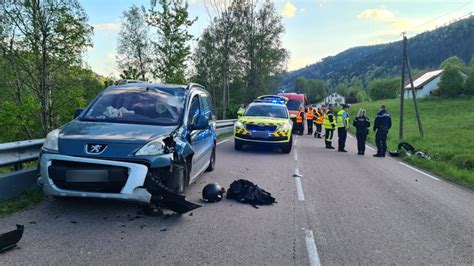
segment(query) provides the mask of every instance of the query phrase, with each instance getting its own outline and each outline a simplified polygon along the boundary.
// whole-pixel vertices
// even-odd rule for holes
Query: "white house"
[[[345,97],[337,93],[331,93],[331,94],[327,96],[324,100],[319,103],[324,104],[339,104],[337,105],[346,104]]]
[[[415,79],[414,82],[415,94],[417,98],[421,98],[429,96],[434,90],[438,89],[441,76],[443,69],[428,72]],[[410,99],[412,98],[411,83],[408,80],[405,87],[405,93],[404,97]]]

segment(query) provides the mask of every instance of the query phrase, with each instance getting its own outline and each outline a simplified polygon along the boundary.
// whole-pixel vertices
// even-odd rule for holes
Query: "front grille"
[[[276,131],[277,127],[278,126],[266,125],[255,125],[247,124],[246,127],[247,130],[252,131],[265,131],[272,132]]]
[[[236,134],[237,137],[244,139],[250,140],[265,141],[281,141],[286,140],[289,138],[285,136],[283,137],[277,137],[273,136],[265,137],[259,137],[248,135],[240,134]]]
[[[119,193],[127,181],[128,175],[128,168],[116,166],[88,163],[75,162],[71,161],[53,160],[51,165],[48,169],[48,174],[58,188],[70,190],[89,192],[96,192]]]

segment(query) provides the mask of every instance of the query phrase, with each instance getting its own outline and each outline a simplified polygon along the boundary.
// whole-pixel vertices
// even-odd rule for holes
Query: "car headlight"
[[[48,150],[57,151],[58,151],[58,143],[59,133],[60,133],[59,129],[56,129],[47,134],[46,138],[43,144],[43,148]]]
[[[291,124],[285,124],[278,127],[279,130],[284,130],[282,131],[287,132],[291,130]]]
[[[234,128],[244,128],[245,127],[244,123],[243,123],[239,121],[235,122]]]
[[[136,155],[159,155],[164,154],[165,150],[165,144],[162,139],[157,139],[148,143],[138,150],[135,154]]]

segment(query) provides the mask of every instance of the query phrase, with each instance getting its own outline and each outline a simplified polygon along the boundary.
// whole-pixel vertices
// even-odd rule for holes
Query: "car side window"
[[[189,111],[188,120],[188,124],[192,124],[194,122],[193,119],[194,118],[198,116],[200,112],[200,103],[198,95],[194,96],[191,102],[191,105]]]
[[[202,109],[204,113],[209,120],[212,120],[213,118],[213,113],[212,102],[211,104],[210,99],[207,95],[203,95],[201,96],[203,107],[202,105]]]

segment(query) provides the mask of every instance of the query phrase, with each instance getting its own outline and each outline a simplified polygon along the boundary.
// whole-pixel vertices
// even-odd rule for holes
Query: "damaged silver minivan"
[[[46,195],[62,197],[83,197],[116,199],[157,204],[180,212],[188,207],[182,195],[187,186],[197,179],[202,172],[214,170],[216,155],[216,119],[212,100],[208,92],[199,84],[175,85],[136,83],[108,87],[102,92],[83,110],[77,110],[75,119],[48,134],[43,145],[40,156],[40,175],[38,182]]]

